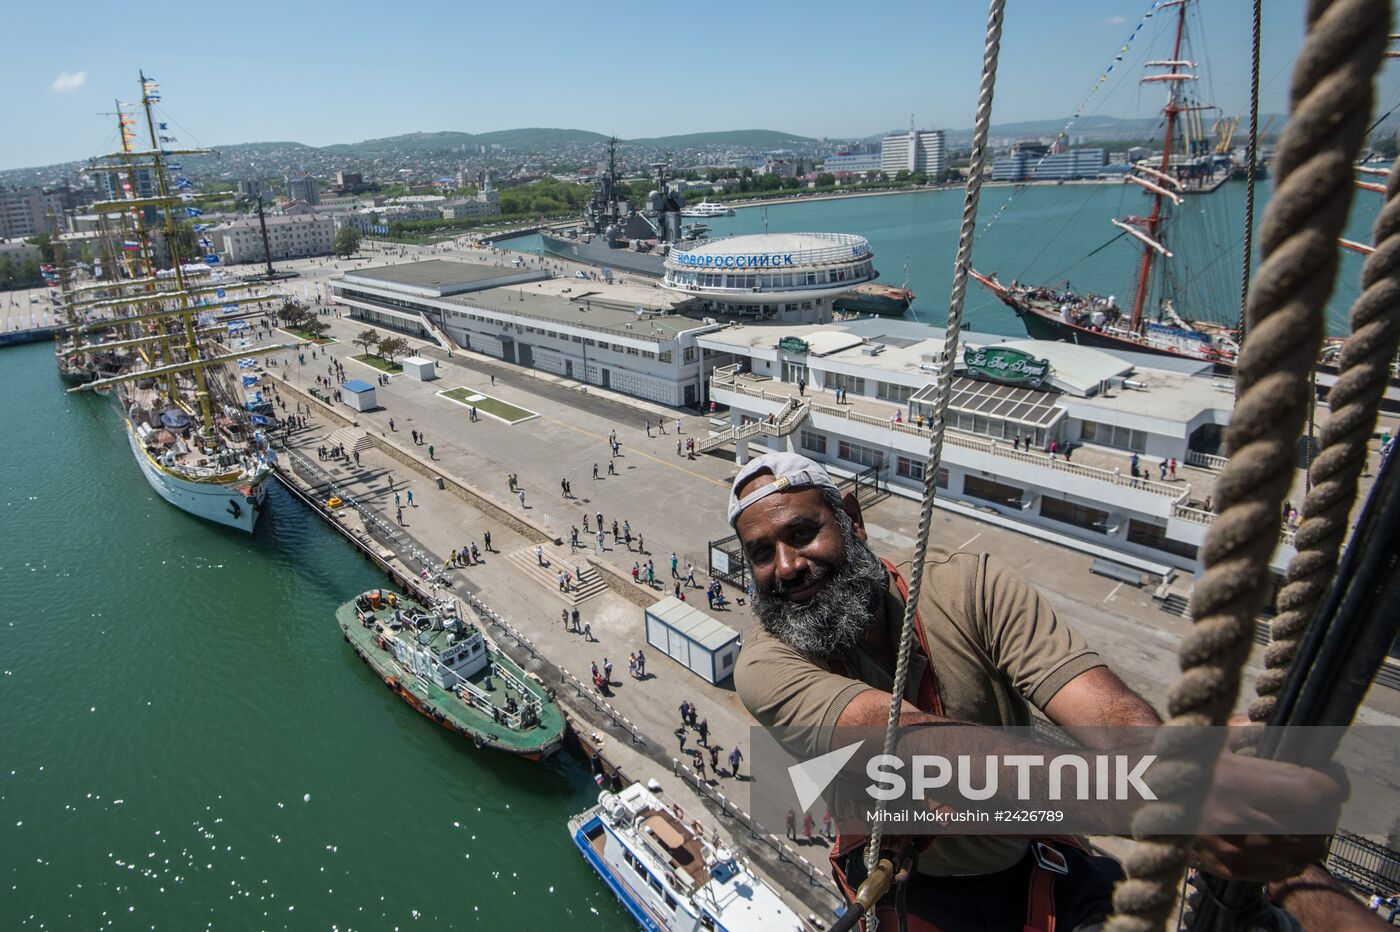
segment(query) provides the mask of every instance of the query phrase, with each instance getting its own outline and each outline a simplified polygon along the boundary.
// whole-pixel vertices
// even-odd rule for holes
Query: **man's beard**
[[[862,644],[875,617],[880,597],[887,585],[886,573],[882,564],[865,543],[855,537],[852,521],[841,512],[836,518],[841,527],[844,547],[844,561],[837,571],[824,564],[814,564],[806,575],[789,583],[776,583],[771,591],[756,589],[752,599],[753,610],[763,628],[793,648],[809,656],[830,657],[849,653]],[[800,590],[814,583],[821,584],[815,594],[804,603],[791,602],[783,597],[783,593]]]

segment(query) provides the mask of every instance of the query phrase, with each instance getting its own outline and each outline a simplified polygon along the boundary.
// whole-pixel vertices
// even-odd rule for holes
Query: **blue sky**
[[[79,1],[60,5],[19,3],[5,14],[10,41],[0,64],[10,131],[0,141],[0,169],[84,158],[110,148],[115,140],[107,112],[114,98],[135,99],[139,67],[163,83],[164,107],[184,145],[287,140],[320,145],[426,130],[484,131],[529,126],[582,128],[631,138],[708,130],[767,128],[814,136],[860,136],[907,125],[912,112],[923,127],[971,126],[987,6],[982,0],[910,0],[865,2],[640,4],[527,2],[251,2],[182,5],[179,16],[155,18],[165,5]],[[994,118],[997,123],[1068,116],[1150,5],[1150,0],[1009,0]],[[1200,0],[1193,57],[1209,66],[1211,97],[1229,113],[1247,113],[1249,24],[1248,0]],[[1262,110],[1285,111],[1289,71],[1303,32],[1303,0],[1269,0],[1265,5]],[[1135,71],[1121,67],[1092,100],[1089,113],[1142,116],[1160,106],[1159,92],[1140,92]],[[1380,82],[1380,110],[1400,102],[1400,70],[1391,62]],[[1158,13],[1133,42],[1129,64],[1171,18]]]

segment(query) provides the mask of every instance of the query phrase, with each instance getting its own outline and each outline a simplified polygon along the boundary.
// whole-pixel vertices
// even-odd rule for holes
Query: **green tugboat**
[[[472,738],[478,747],[488,747],[531,760],[544,760],[562,745],[566,722],[550,691],[488,643],[480,629],[457,616],[456,606],[443,601],[430,608],[409,597],[383,589],[369,590],[337,609],[337,623],[359,657],[415,710],[450,730]]]

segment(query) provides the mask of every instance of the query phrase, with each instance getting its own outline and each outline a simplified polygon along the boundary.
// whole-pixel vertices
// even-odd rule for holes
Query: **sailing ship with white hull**
[[[226,283],[212,251],[194,270],[186,265],[178,219],[200,217],[199,200],[228,198],[228,192],[195,194],[189,181],[175,174],[171,155],[208,154],[207,150],[166,148],[172,137],[159,135],[151,104],[160,100],[159,85],[141,75],[142,98],[150,149],[136,150],[134,119],[121,112],[122,150],[93,160],[87,171],[109,175],[121,197],[92,205],[93,212],[116,218],[123,235],[120,268],[127,277],[74,292],[68,308],[73,327],[56,351],[60,374],[67,381],[83,381],[69,391],[92,391],[116,398],[133,455],[144,477],[159,497],[194,516],[252,533],[264,504],[275,458],[259,426],[272,426],[272,418],[252,411],[267,408],[256,388],[261,375],[233,374],[228,365],[292,346],[256,347],[242,335],[249,325],[226,315],[267,297],[232,293],[256,290],[258,285]],[[157,271],[149,223],[160,221],[171,266],[167,272]],[[149,172],[155,190],[148,196],[138,193],[137,180],[140,171]]]

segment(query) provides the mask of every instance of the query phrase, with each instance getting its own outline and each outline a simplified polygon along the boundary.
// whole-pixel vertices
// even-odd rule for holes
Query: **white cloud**
[[[1121,25],[1127,22],[1127,18],[1124,16],[1113,16],[1103,20],[1103,25],[1112,26]]]
[[[68,93],[76,90],[83,86],[87,76],[85,70],[74,73],[65,72],[60,73],[50,86],[55,93]]]

